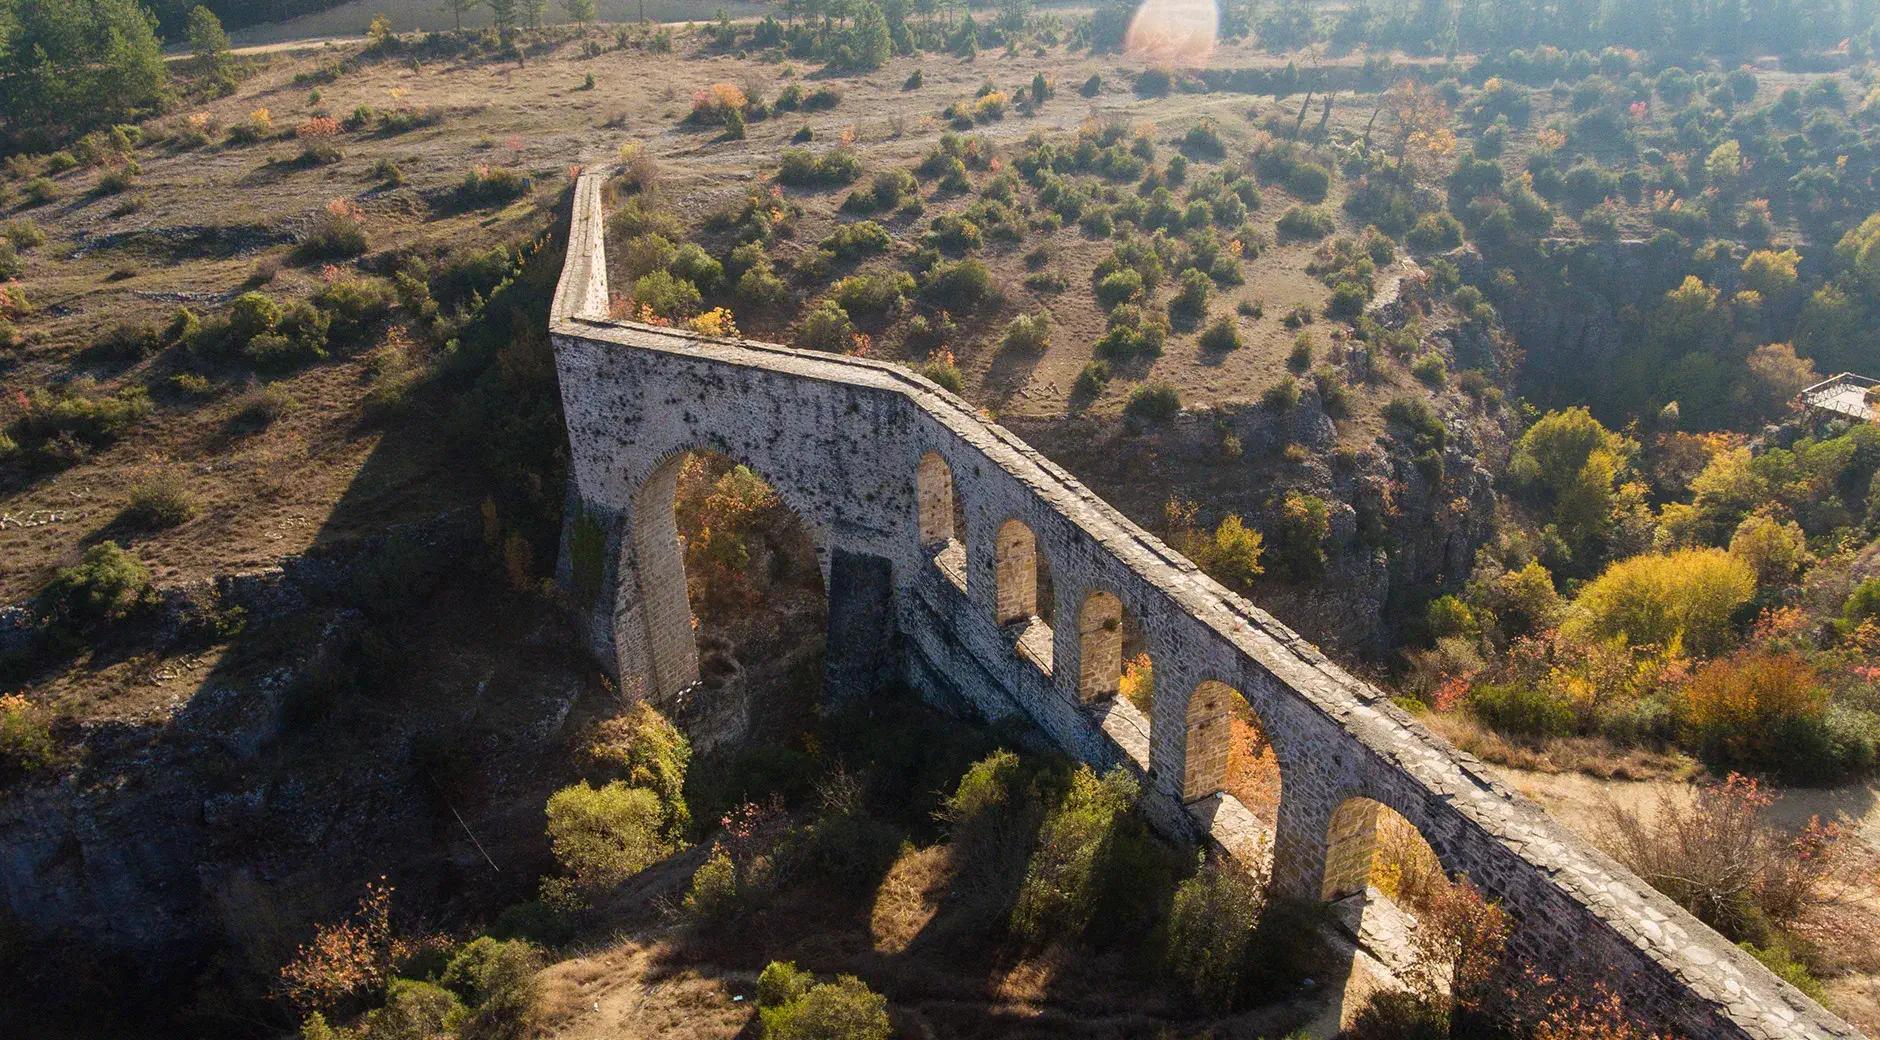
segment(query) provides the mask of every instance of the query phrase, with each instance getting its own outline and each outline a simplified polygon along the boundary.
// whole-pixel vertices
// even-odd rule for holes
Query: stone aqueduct
[[[1068,754],[1102,769],[1120,762],[1141,774],[1149,817],[1170,836],[1203,841],[1232,832],[1247,811],[1219,793],[1228,688],[1245,697],[1276,753],[1283,782],[1273,847],[1273,885],[1279,894],[1321,899],[1362,889],[1372,854],[1377,805],[1393,808],[1420,830],[1450,874],[1463,874],[1515,917],[1515,947],[1545,966],[1597,968],[1636,1005],[1691,1038],[1780,1039],[1860,1035],[1507,788],[1258,608],[1220,586],[1034,450],[943,389],[894,365],[608,320],[602,177],[588,173],[577,184],[565,267],[550,324],[573,459],[560,576],[584,604],[592,649],[618,675],[644,677],[651,696],[669,699],[699,676],[674,512],[676,467],[690,450],[717,450],[758,472],[803,521],[816,546],[829,598],[828,697],[858,697],[882,681],[903,681],[940,706],[990,719],[1022,717]],[[1154,661],[1152,718],[1117,696],[1125,613]],[[1048,563],[1052,602],[1040,615],[1039,560]]]

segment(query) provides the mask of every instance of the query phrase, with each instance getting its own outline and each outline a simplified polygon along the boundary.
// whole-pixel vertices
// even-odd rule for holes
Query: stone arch
[[[938,452],[928,452],[919,459],[916,472],[916,490],[919,536],[922,545],[928,547],[940,546],[951,540],[960,540],[963,533],[955,526],[955,508],[956,494],[951,469]]]
[[[1182,798],[1186,804],[1218,794],[1232,797],[1270,828],[1276,823],[1282,780],[1279,762],[1261,719],[1240,690],[1212,678],[1199,683],[1189,698],[1186,711]]]
[[[1393,902],[1412,912],[1432,886],[1450,884],[1445,868],[1432,846],[1408,818],[1382,802],[1356,795],[1341,802],[1334,811],[1327,826],[1325,859],[1320,896],[1329,902],[1376,889]]]
[[[827,539],[810,514],[788,492],[789,487],[742,459],[713,447],[682,447],[661,455],[631,496],[630,528],[624,536],[634,561],[631,568],[622,568],[620,598],[639,618],[622,633],[622,680],[630,678],[629,669],[644,669],[645,691],[657,704],[666,705],[701,678],[697,621],[689,595],[689,584],[677,510],[680,475],[688,459],[701,455],[718,455],[746,469],[766,484],[809,538],[826,588],[829,558]]]
[[[966,587],[965,519],[963,505],[955,484],[951,468],[940,454],[929,451],[921,457],[916,468],[916,497],[918,537],[923,548],[941,571],[963,591]]]
[[[1078,626],[1079,669],[1078,678],[1078,693],[1081,702],[1090,703],[1111,698],[1119,692],[1123,668],[1124,611],[1121,599],[1112,593],[1099,589],[1087,594],[1079,611]]]
[[[1009,518],[999,527],[995,540],[995,612],[997,622],[1002,625],[1025,622],[1046,616],[1048,600],[1041,597],[1041,576],[1047,565],[1038,551],[1036,538],[1031,528],[1019,519]]]
[[[1038,548],[1036,536],[1029,525],[1016,518],[1008,518],[999,528],[994,537],[994,606],[995,622],[1015,634],[1017,651],[1049,675],[1052,669],[1054,634],[1051,622],[1054,612],[1054,594],[1048,562]]]

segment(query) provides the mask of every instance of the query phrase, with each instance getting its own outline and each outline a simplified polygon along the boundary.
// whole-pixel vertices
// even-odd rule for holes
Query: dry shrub
[[[619,148],[620,170],[616,182],[624,192],[644,194],[653,191],[657,185],[659,173],[657,161],[641,142],[628,142]]]
[[[295,136],[300,139],[329,138],[340,133],[341,125],[339,120],[330,116],[313,116],[296,125]]]
[[[345,920],[317,926],[312,942],[301,946],[279,973],[280,991],[288,1002],[302,1012],[333,1010],[351,999],[378,990],[392,977],[393,967],[405,952],[393,929],[391,918],[392,887],[382,877],[377,883],[369,883],[355,910]]]
[[[1766,945],[1776,927],[1792,921],[1818,900],[1821,883],[1833,873],[1843,852],[1839,827],[1814,820],[1799,832],[1785,833],[1763,821],[1762,813],[1776,798],[1755,780],[1732,773],[1723,783],[1700,788],[1687,800],[1662,792],[1649,818],[1615,806],[1610,809],[1606,841],[1614,855],[1649,883],[1731,939]]]
[[[1814,668],[1796,654],[1746,652],[1705,664],[1684,688],[1682,702],[1685,719],[1705,747],[1736,763],[1773,764],[1782,759],[1792,723],[1819,718],[1827,707],[1827,692]]]
[[[121,519],[132,526],[149,530],[167,529],[188,521],[200,511],[201,501],[190,489],[185,475],[178,469],[164,468],[152,471],[139,478],[132,488],[130,502],[121,513]]]
[[[1532,1040],[1676,1040],[1672,1035],[1645,1029],[1630,1018],[1618,994],[1601,980],[1582,987],[1530,969],[1524,975],[1521,986],[1514,991],[1516,1014]]]
[[[1415,906],[1419,923],[1411,939],[1418,958],[1410,976],[1413,985],[1429,994],[1446,989],[1457,1007],[1474,1009],[1482,1006],[1502,967],[1512,920],[1465,879],[1454,883],[1442,882],[1429,885]]]

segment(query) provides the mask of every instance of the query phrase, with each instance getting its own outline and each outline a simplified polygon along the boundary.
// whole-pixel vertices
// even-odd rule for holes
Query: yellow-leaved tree
[[[1664,554],[1647,554],[1615,562],[1579,592],[1565,626],[1569,633],[1601,640],[1620,639],[1633,646],[1650,645],[1707,655],[1724,648],[1729,641],[1732,615],[1755,594],[1755,572],[1747,562],[1719,548],[1691,548]]]

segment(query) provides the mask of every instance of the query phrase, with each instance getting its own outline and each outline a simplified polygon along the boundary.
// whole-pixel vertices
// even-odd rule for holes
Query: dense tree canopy
[[[10,136],[50,138],[63,132],[126,120],[161,106],[168,84],[153,20],[132,0],[7,0],[0,8],[0,111]]]

